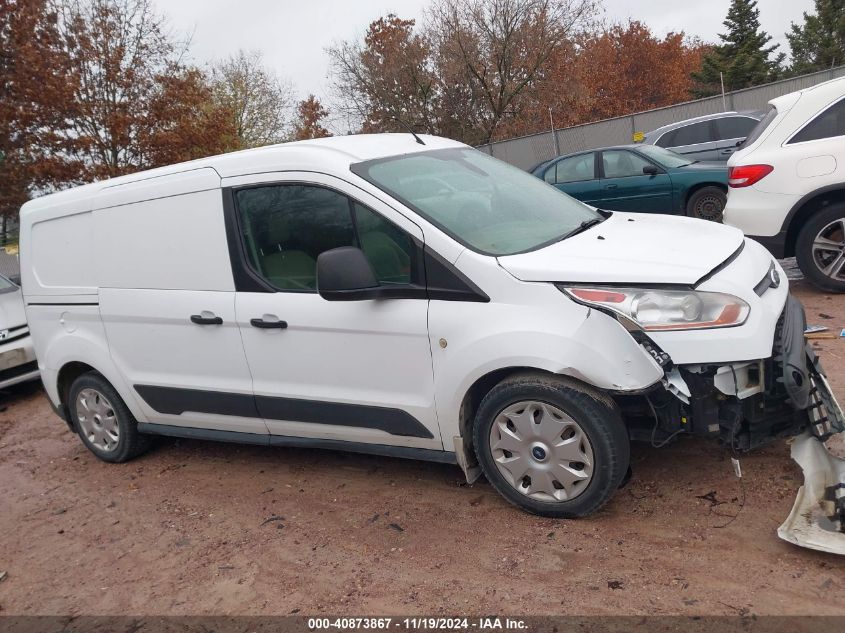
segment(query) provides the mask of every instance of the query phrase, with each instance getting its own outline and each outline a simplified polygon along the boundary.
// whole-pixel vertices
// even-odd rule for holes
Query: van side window
[[[245,189],[237,192],[237,201],[247,254],[255,271],[277,288],[285,290],[316,290],[316,258],[324,251],[344,246],[356,245],[350,206],[346,196],[325,188],[306,185],[274,185]]]
[[[344,246],[355,246],[361,248],[369,260],[378,279],[381,283],[408,284],[412,280],[416,248],[410,236],[365,206],[333,190],[313,185],[285,184],[256,187],[236,191],[237,204],[248,260],[253,269],[277,289],[296,291],[316,291],[316,260],[322,252]]]
[[[843,99],[828,108],[802,129],[789,140],[788,144],[797,143],[841,136],[845,135],[845,99]]]
[[[353,202],[358,241],[361,248],[370,262],[379,282],[387,284],[410,284],[412,279],[412,267],[415,256],[415,247],[409,235],[360,203]]]

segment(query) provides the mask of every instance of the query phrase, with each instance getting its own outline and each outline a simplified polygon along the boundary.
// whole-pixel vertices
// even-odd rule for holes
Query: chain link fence
[[[831,69],[733,92],[707,98],[582,125],[555,130],[561,152],[565,154],[595,148],[632,143],[634,134],[638,132],[648,132],[662,126],[691,118],[728,111],[764,110],[771,99],[836,78],[845,76],[845,65]],[[550,131],[483,145],[478,148],[521,169],[528,169],[541,162],[555,157],[555,140]]]

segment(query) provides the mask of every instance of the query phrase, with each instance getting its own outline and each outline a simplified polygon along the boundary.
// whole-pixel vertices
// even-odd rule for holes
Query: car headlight
[[[612,311],[629,319],[647,331],[665,331],[715,328],[736,326],[744,323],[750,311],[748,304],[738,297],[724,293],[656,289],[628,288],[575,287],[558,285],[558,288],[580,303]]]

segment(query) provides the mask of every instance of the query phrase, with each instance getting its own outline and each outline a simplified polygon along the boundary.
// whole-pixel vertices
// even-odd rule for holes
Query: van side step
[[[343,441],[331,439],[259,434],[148,423],[138,423],[138,432],[146,434],[210,441],[269,446],[311,448],[342,451],[457,465],[457,460],[454,452],[416,448]]]

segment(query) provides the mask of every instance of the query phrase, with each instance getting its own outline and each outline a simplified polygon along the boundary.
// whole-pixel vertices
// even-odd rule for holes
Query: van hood
[[[498,258],[499,264],[518,279],[525,281],[631,284],[657,283],[662,284],[694,285],[738,250],[744,242],[743,232],[735,228],[701,220],[675,216],[614,212],[608,219],[584,232],[535,251]]]

